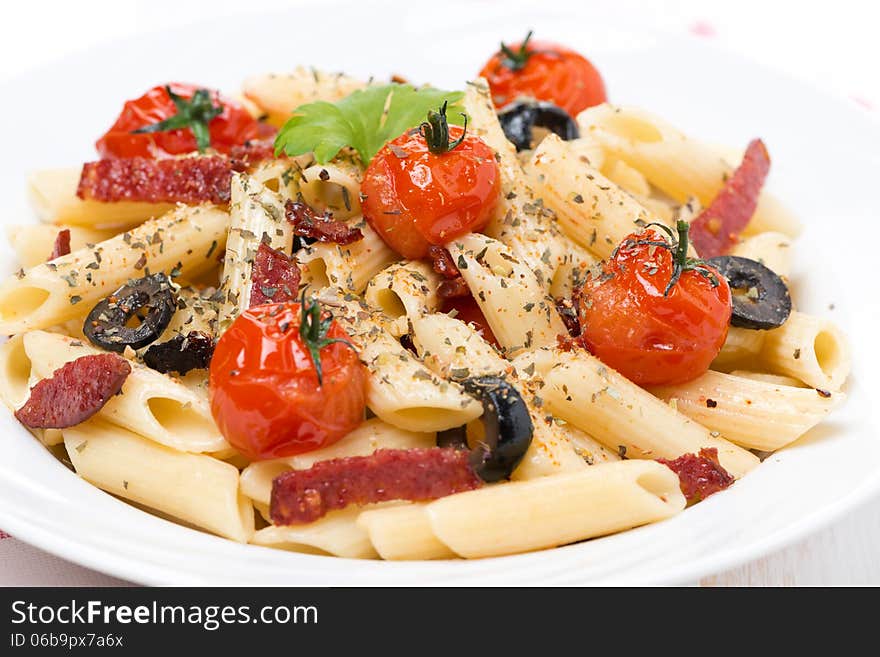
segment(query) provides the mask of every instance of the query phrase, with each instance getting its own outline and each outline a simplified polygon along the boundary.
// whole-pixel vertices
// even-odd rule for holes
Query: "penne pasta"
[[[199,394],[177,380],[130,360],[132,370],[124,384],[121,393],[108,401],[98,413],[103,420],[122,427],[153,441],[184,452],[216,452],[227,449],[229,445],[214,423],[206,394]],[[35,374],[41,379],[50,377],[62,365],[79,357],[102,352],[76,339],[42,331],[32,331],[24,335],[23,342],[25,351]]]
[[[68,168],[36,171],[30,175],[28,181],[28,193],[31,205],[41,222],[100,229],[110,228],[121,229],[133,227],[149,219],[161,216],[174,208],[173,204],[157,203],[131,202],[105,203],[92,200],[83,200],[75,196],[81,173],[80,168]]]
[[[325,73],[314,68],[298,67],[293,72],[286,74],[271,74],[254,76],[247,79],[243,86],[243,96],[258,106],[267,117],[269,123],[278,127],[282,127],[294,109],[303,104],[319,101],[334,102],[365,86],[364,82],[340,73]]]
[[[458,265],[460,272],[498,341],[510,356],[523,350],[556,343],[556,336],[566,331],[551,299],[547,296],[542,286],[528,267],[514,256],[504,244],[483,235],[471,233],[446,245]]]
[[[398,337],[408,332],[408,325],[425,314],[439,310],[441,301],[436,292],[441,279],[427,263],[418,261],[404,261],[389,266],[373,278],[368,285],[364,295],[365,302],[379,311],[388,319],[387,328],[392,335]]]
[[[730,327],[725,341],[719,353],[710,365],[712,369],[723,371],[729,371],[737,368],[750,367],[757,362],[763,346],[766,331],[748,329],[736,327]]]
[[[235,173],[232,178],[231,188],[229,236],[227,240],[221,285],[220,331],[225,330],[240,313],[249,308],[253,278],[252,272],[254,259],[261,242],[284,253],[290,253],[293,239],[293,228],[285,218],[283,202],[278,195],[244,174]]]
[[[722,465],[733,477],[740,478],[760,463],[753,454],[716,435],[634,384],[584,351],[570,352],[541,350],[517,359],[517,370],[521,375],[539,378],[534,384],[539,387],[542,401],[552,413],[599,440],[611,450],[617,450],[630,459],[674,459],[686,453],[698,453],[701,448],[716,448]]]
[[[363,293],[370,280],[389,265],[399,260],[399,256],[389,248],[369,225],[361,220],[351,221],[363,232],[364,238],[345,246],[331,243],[317,243],[302,248],[296,255],[303,269],[302,285],[307,285],[313,290],[318,290],[328,287],[334,287],[359,294]]]
[[[791,270],[791,252],[792,240],[785,234],[778,232],[764,232],[746,238],[732,249],[731,254],[737,256],[748,258],[762,263],[778,275],[784,277],[790,276]]]
[[[112,231],[95,229],[86,227],[44,224],[10,226],[7,230],[7,236],[16,254],[18,266],[27,269],[48,261],[53,251],[55,241],[60,231],[65,230],[70,230],[70,247],[72,252],[99,243],[114,236]]]
[[[814,390],[724,373],[709,371],[699,378],[684,384],[650,388],[651,392],[665,401],[673,403],[679,412],[742,447],[764,451],[775,451],[796,440],[824,419],[844,398],[843,393],[836,393],[825,399]]]
[[[552,214],[545,209],[542,202],[537,200],[529,187],[514,146],[507,140],[499,121],[489,93],[488,85],[484,79],[480,78],[467,84],[463,101],[464,108],[470,118],[469,130],[480,137],[495,152],[498,163],[501,191],[493,219],[485,230],[486,234],[505,244],[517,258],[531,269],[540,286],[545,287],[549,286],[561,255],[557,238],[559,231],[552,219]]]
[[[360,167],[352,162],[337,158],[333,163],[312,165],[300,172],[297,178],[299,182],[299,192],[306,203],[320,213],[329,212],[335,219],[345,221],[361,215],[360,188],[364,172]]]
[[[678,477],[664,465],[647,461],[624,461],[598,465],[573,474],[564,474],[480,489],[443,498],[428,505],[427,512],[436,537],[459,555],[468,558],[490,557],[548,548],[615,532],[668,518],[685,509],[685,500],[679,488]]]
[[[309,524],[285,527],[275,526],[266,527],[255,532],[251,540],[252,544],[298,552],[314,552],[348,558],[370,559],[378,556],[365,530],[361,528],[357,522],[360,509],[350,508],[329,513],[327,516]]]
[[[425,502],[386,507],[361,512],[356,523],[366,532],[373,547],[381,558],[387,560],[431,560],[456,558],[456,554],[435,536]]]
[[[178,520],[235,541],[246,543],[254,533],[254,517],[252,505],[238,490],[239,472],[234,466],[208,456],[180,452],[146,439],[120,427],[93,418],[84,424],[63,430],[65,446],[71,462],[78,475],[105,491],[164,513]]]
[[[565,143],[553,134],[544,139],[534,153],[532,164],[534,190],[555,213],[562,230],[568,237],[600,258],[607,258],[623,238],[648,223],[662,223],[661,219],[650,212],[629,195],[595,169],[575,155]]]
[[[41,264],[11,276],[0,284],[0,334],[12,334],[30,330],[47,328],[85,314],[100,300],[131,279],[140,277],[148,270],[154,272],[174,270],[184,277],[193,275],[212,267],[217,249],[224,248],[228,223],[228,214],[210,206],[181,207],[158,219],[148,221],[137,228],[97,244],[94,249],[86,247],[48,263]]]
[[[771,372],[793,377],[815,388],[831,391],[840,390],[851,370],[851,357],[848,341],[838,327],[830,320],[794,311],[782,327],[766,332],[761,353],[761,361]]]
[[[482,407],[475,399],[466,394],[457,383],[437,377],[386,331],[373,316],[368,307],[353,301],[347,301],[333,291],[324,291],[319,298],[329,307],[340,308],[341,312],[334,311],[334,315],[349,334],[359,343],[361,361],[368,367],[367,405],[375,414],[389,424],[411,431],[432,432],[459,427],[482,415]]]
[[[661,119],[647,112],[635,108],[613,106],[606,103],[586,110],[576,117],[582,132],[601,143],[606,153],[620,159],[643,174],[651,184],[682,204],[691,196],[698,198],[703,207],[708,207],[734,168],[713,148],[688,137]],[[767,193],[763,193],[749,228],[753,232],[777,231],[795,237],[800,231],[800,223]]]

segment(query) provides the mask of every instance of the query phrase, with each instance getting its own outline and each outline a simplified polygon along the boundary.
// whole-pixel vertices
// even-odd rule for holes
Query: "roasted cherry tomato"
[[[727,281],[717,270],[702,262],[688,257],[688,223],[678,221],[678,240],[667,239],[662,231],[649,227],[641,233],[629,235],[617,248],[599,276],[589,278],[576,296],[583,343],[594,354],[605,363],[639,385],[675,384],[691,380],[703,374],[719,352],[726,338],[731,314],[731,294]]]
[[[155,87],[139,98],[126,102],[121,113],[109,131],[96,142],[97,152],[104,158],[120,158],[135,157],[160,158],[202,150],[196,138],[201,136],[202,146],[208,141],[213,149],[227,154],[232,147],[257,138],[261,135],[260,125],[240,103],[221,96],[219,92],[202,89],[190,84],[171,83]],[[158,124],[173,121],[167,130]],[[152,132],[135,132],[145,130],[156,130]]]
[[[427,121],[416,131],[410,131],[388,143],[372,160],[366,170],[361,189],[363,197],[362,207],[365,218],[391,248],[407,258],[415,259],[427,257],[429,246],[444,244],[467,233],[479,231],[488,223],[497,204],[500,191],[499,169],[492,150],[478,137],[467,133],[467,127],[448,126],[445,103],[439,112],[429,112]]]
[[[265,459],[298,454],[330,445],[345,436],[363,421],[365,409],[367,372],[351,345],[349,335],[315,302],[305,300],[301,303],[292,302],[258,306],[242,313],[218,341],[211,363],[209,380],[212,412],[219,428],[230,444],[250,459]]]
[[[480,333],[484,340],[497,347],[501,348],[482,311],[472,296],[464,296],[444,299],[441,312],[448,313],[454,310],[456,311],[455,318],[467,323],[472,324],[476,330]]]
[[[603,103],[607,99],[603,80],[596,68],[585,58],[576,52],[554,43],[532,41],[530,31],[524,41],[508,46],[502,43],[501,49],[492,56],[479,74],[488,81],[495,105],[498,109],[523,96],[553,103],[573,116],[589,107]]]

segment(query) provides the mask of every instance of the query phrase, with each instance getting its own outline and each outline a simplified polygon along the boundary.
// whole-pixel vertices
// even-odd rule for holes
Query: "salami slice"
[[[135,202],[196,204],[206,202],[217,204],[227,204],[230,198],[230,186],[232,173],[245,171],[261,161],[272,157],[272,148],[269,142],[256,142],[243,146],[234,147],[228,157],[221,155],[206,155],[156,159],[139,157],[125,158],[110,158],[84,164],[76,194],[81,199],[109,202],[131,201]]]
[[[328,216],[320,216],[307,204],[288,200],[285,206],[286,218],[293,226],[295,235],[314,241],[346,245],[363,239],[363,234],[361,230],[342,221],[334,220]]]
[[[60,230],[55,240],[52,252],[49,258],[50,261],[60,257],[71,253],[71,242],[70,244],[71,235],[69,229]]]
[[[31,389],[30,396],[24,406],[15,412],[15,417],[23,424],[31,428],[65,428],[77,425],[97,413],[111,397],[120,392],[124,382],[131,371],[131,366],[125,358],[110,353],[83,356],[67,363],[54,372],[52,376],[39,382]]]
[[[665,465],[678,475],[680,482],[680,487],[689,504],[698,502],[713,494],[730,486],[736,480],[719,463],[717,448],[702,448],[698,455],[690,454],[685,454],[673,460],[658,459],[658,462]]]
[[[359,505],[390,500],[426,501],[478,488],[483,484],[468,463],[468,450],[435,447],[429,448],[379,450],[368,456],[340,458],[317,463],[307,470],[292,471],[281,474],[273,482],[270,510],[271,520],[277,525],[302,524],[312,522],[324,516],[327,512],[355,504]]]
[[[250,303],[250,307],[266,304],[278,303],[296,300],[301,276],[300,270],[292,259],[282,252],[261,243],[254,259],[252,273],[252,285]]]
[[[739,236],[751,219],[755,211],[760,193],[769,171],[770,161],[768,151],[760,138],[750,142],[740,165],[730,177],[709,206],[692,221],[690,227],[690,237],[701,258],[708,258],[726,254],[737,242]]]

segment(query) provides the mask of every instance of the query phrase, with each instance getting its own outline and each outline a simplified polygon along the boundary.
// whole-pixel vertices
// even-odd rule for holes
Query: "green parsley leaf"
[[[210,147],[210,140],[209,123],[223,112],[222,103],[214,106],[209,89],[197,89],[190,100],[185,99],[172,91],[170,86],[166,85],[165,90],[179,112],[168,118],[132,131],[132,134],[161,132],[186,128],[190,128],[196,140],[198,149],[200,153]]]
[[[460,110],[459,103],[464,93],[428,88],[417,89],[407,84],[390,84],[382,86],[371,86],[353,93],[335,104],[322,101],[306,104],[298,107],[274,140],[276,156],[282,153],[292,156],[313,152],[318,163],[325,163],[333,159],[343,147],[350,146],[358,152],[363,163],[367,164],[386,143],[425,121],[428,111],[438,109],[444,102],[448,102],[451,110]],[[455,111],[450,111],[450,121],[460,125],[464,118]]]

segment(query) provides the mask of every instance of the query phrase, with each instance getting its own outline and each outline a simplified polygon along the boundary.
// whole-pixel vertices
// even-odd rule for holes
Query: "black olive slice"
[[[744,257],[725,255],[707,259],[706,262],[717,269],[727,280],[732,292],[732,310],[731,325],[736,327],[767,330],[781,326],[789,317],[792,307],[789,291],[783,280],[770,269],[761,263]]]
[[[184,375],[194,369],[205,369],[209,367],[215,344],[212,338],[204,333],[196,331],[192,331],[185,335],[179,334],[167,341],[150,346],[143,356],[144,363],[150,368],[163,373],[175,372]]]
[[[579,130],[577,125],[570,115],[558,106],[548,102],[529,100],[519,100],[501,110],[498,114],[499,121],[506,136],[515,146],[518,152],[532,148],[533,136],[533,128],[541,127],[551,131],[564,140],[571,140],[579,137]]]
[[[170,280],[164,273],[156,273],[128,283],[97,304],[85,319],[83,328],[84,334],[93,344],[104,349],[121,353],[129,346],[136,350],[155,341],[168,326],[177,308],[177,299]],[[141,322],[136,326],[127,326],[128,321],[137,315]]]
[[[533,426],[528,410],[519,392],[503,378],[492,376],[469,378],[461,382],[466,391],[480,400],[483,406],[484,412],[481,418],[485,432],[484,440],[471,450],[469,461],[474,471],[483,481],[493,482],[508,478],[522,460],[532,440]],[[466,426],[438,432],[437,446],[468,449]]]

